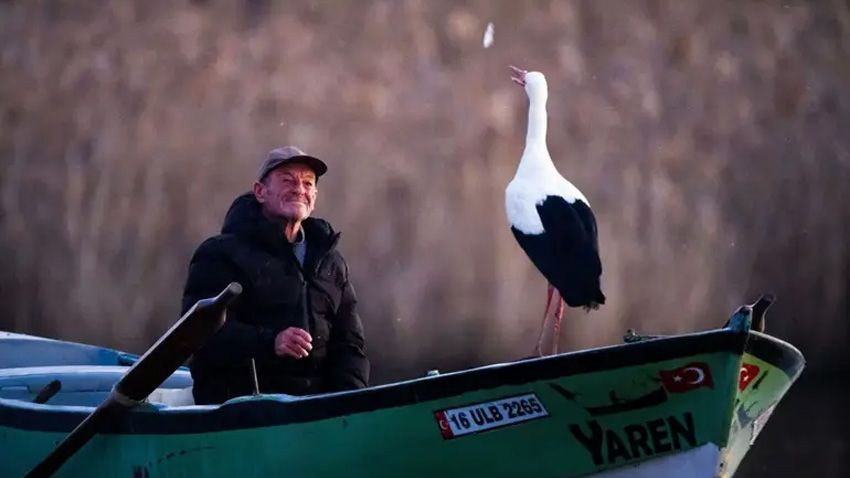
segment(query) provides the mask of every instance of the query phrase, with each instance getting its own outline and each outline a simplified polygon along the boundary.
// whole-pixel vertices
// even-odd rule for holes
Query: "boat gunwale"
[[[783,340],[771,335],[751,330],[749,335],[745,352],[755,356],[762,360],[775,366],[788,375],[789,379],[793,382],[799,377],[806,365],[805,357],[799,349],[793,345]]]
[[[280,395],[264,395],[238,398],[220,405],[197,405],[178,407],[141,407],[109,425],[102,433],[129,434],[168,434],[201,433],[295,424],[408,405],[448,398],[472,391],[519,385],[604,370],[664,361],[699,354],[721,352],[743,355],[747,346],[751,335],[746,332],[727,329],[705,331],[569,352],[557,355],[489,365],[443,374],[370,387],[365,389],[299,397]],[[91,411],[92,407],[71,407],[34,404],[17,400],[0,399],[0,426],[34,431],[69,432]],[[795,348],[769,336],[768,342],[799,353]]]

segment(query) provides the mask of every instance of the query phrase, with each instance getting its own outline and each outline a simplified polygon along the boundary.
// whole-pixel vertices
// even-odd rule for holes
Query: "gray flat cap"
[[[262,180],[269,172],[276,168],[285,164],[298,163],[304,164],[311,168],[315,173],[317,178],[327,172],[327,165],[319,159],[313,156],[308,155],[300,149],[294,146],[284,146],[272,150],[266,155],[258,174],[258,180]]]

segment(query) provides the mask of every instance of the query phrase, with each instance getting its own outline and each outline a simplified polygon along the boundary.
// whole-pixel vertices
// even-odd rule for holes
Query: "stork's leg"
[[[537,343],[535,349],[535,355],[539,356],[543,356],[542,349],[542,344],[544,336],[546,321],[548,314],[554,291],[554,287],[550,284],[548,284],[546,305],[543,316],[540,332]]]
[[[564,303],[563,299],[560,294],[556,294],[558,303],[557,307],[554,314],[553,333],[553,354],[557,354],[558,352],[560,334],[561,322],[563,317],[564,307]]]

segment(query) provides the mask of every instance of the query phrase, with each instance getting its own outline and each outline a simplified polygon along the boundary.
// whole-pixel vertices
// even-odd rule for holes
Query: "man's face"
[[[265,214],[273,218],[295,221],[300,221],[309,217],[315,206],[317,196],[316,177],[312,169],[302,164],[294,163],[281,166],[271,171],[262,182],[255,182],[254,187],[254,195],[261,204]]]

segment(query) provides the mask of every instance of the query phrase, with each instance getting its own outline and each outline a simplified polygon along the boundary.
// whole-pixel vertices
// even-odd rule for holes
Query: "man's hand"
[[[279,356],[288,356],[297,359],[307,357],[312,349],[312,338],[306,330],[295,327],[290,327],[278,333],[275,339],[275,354]]]

